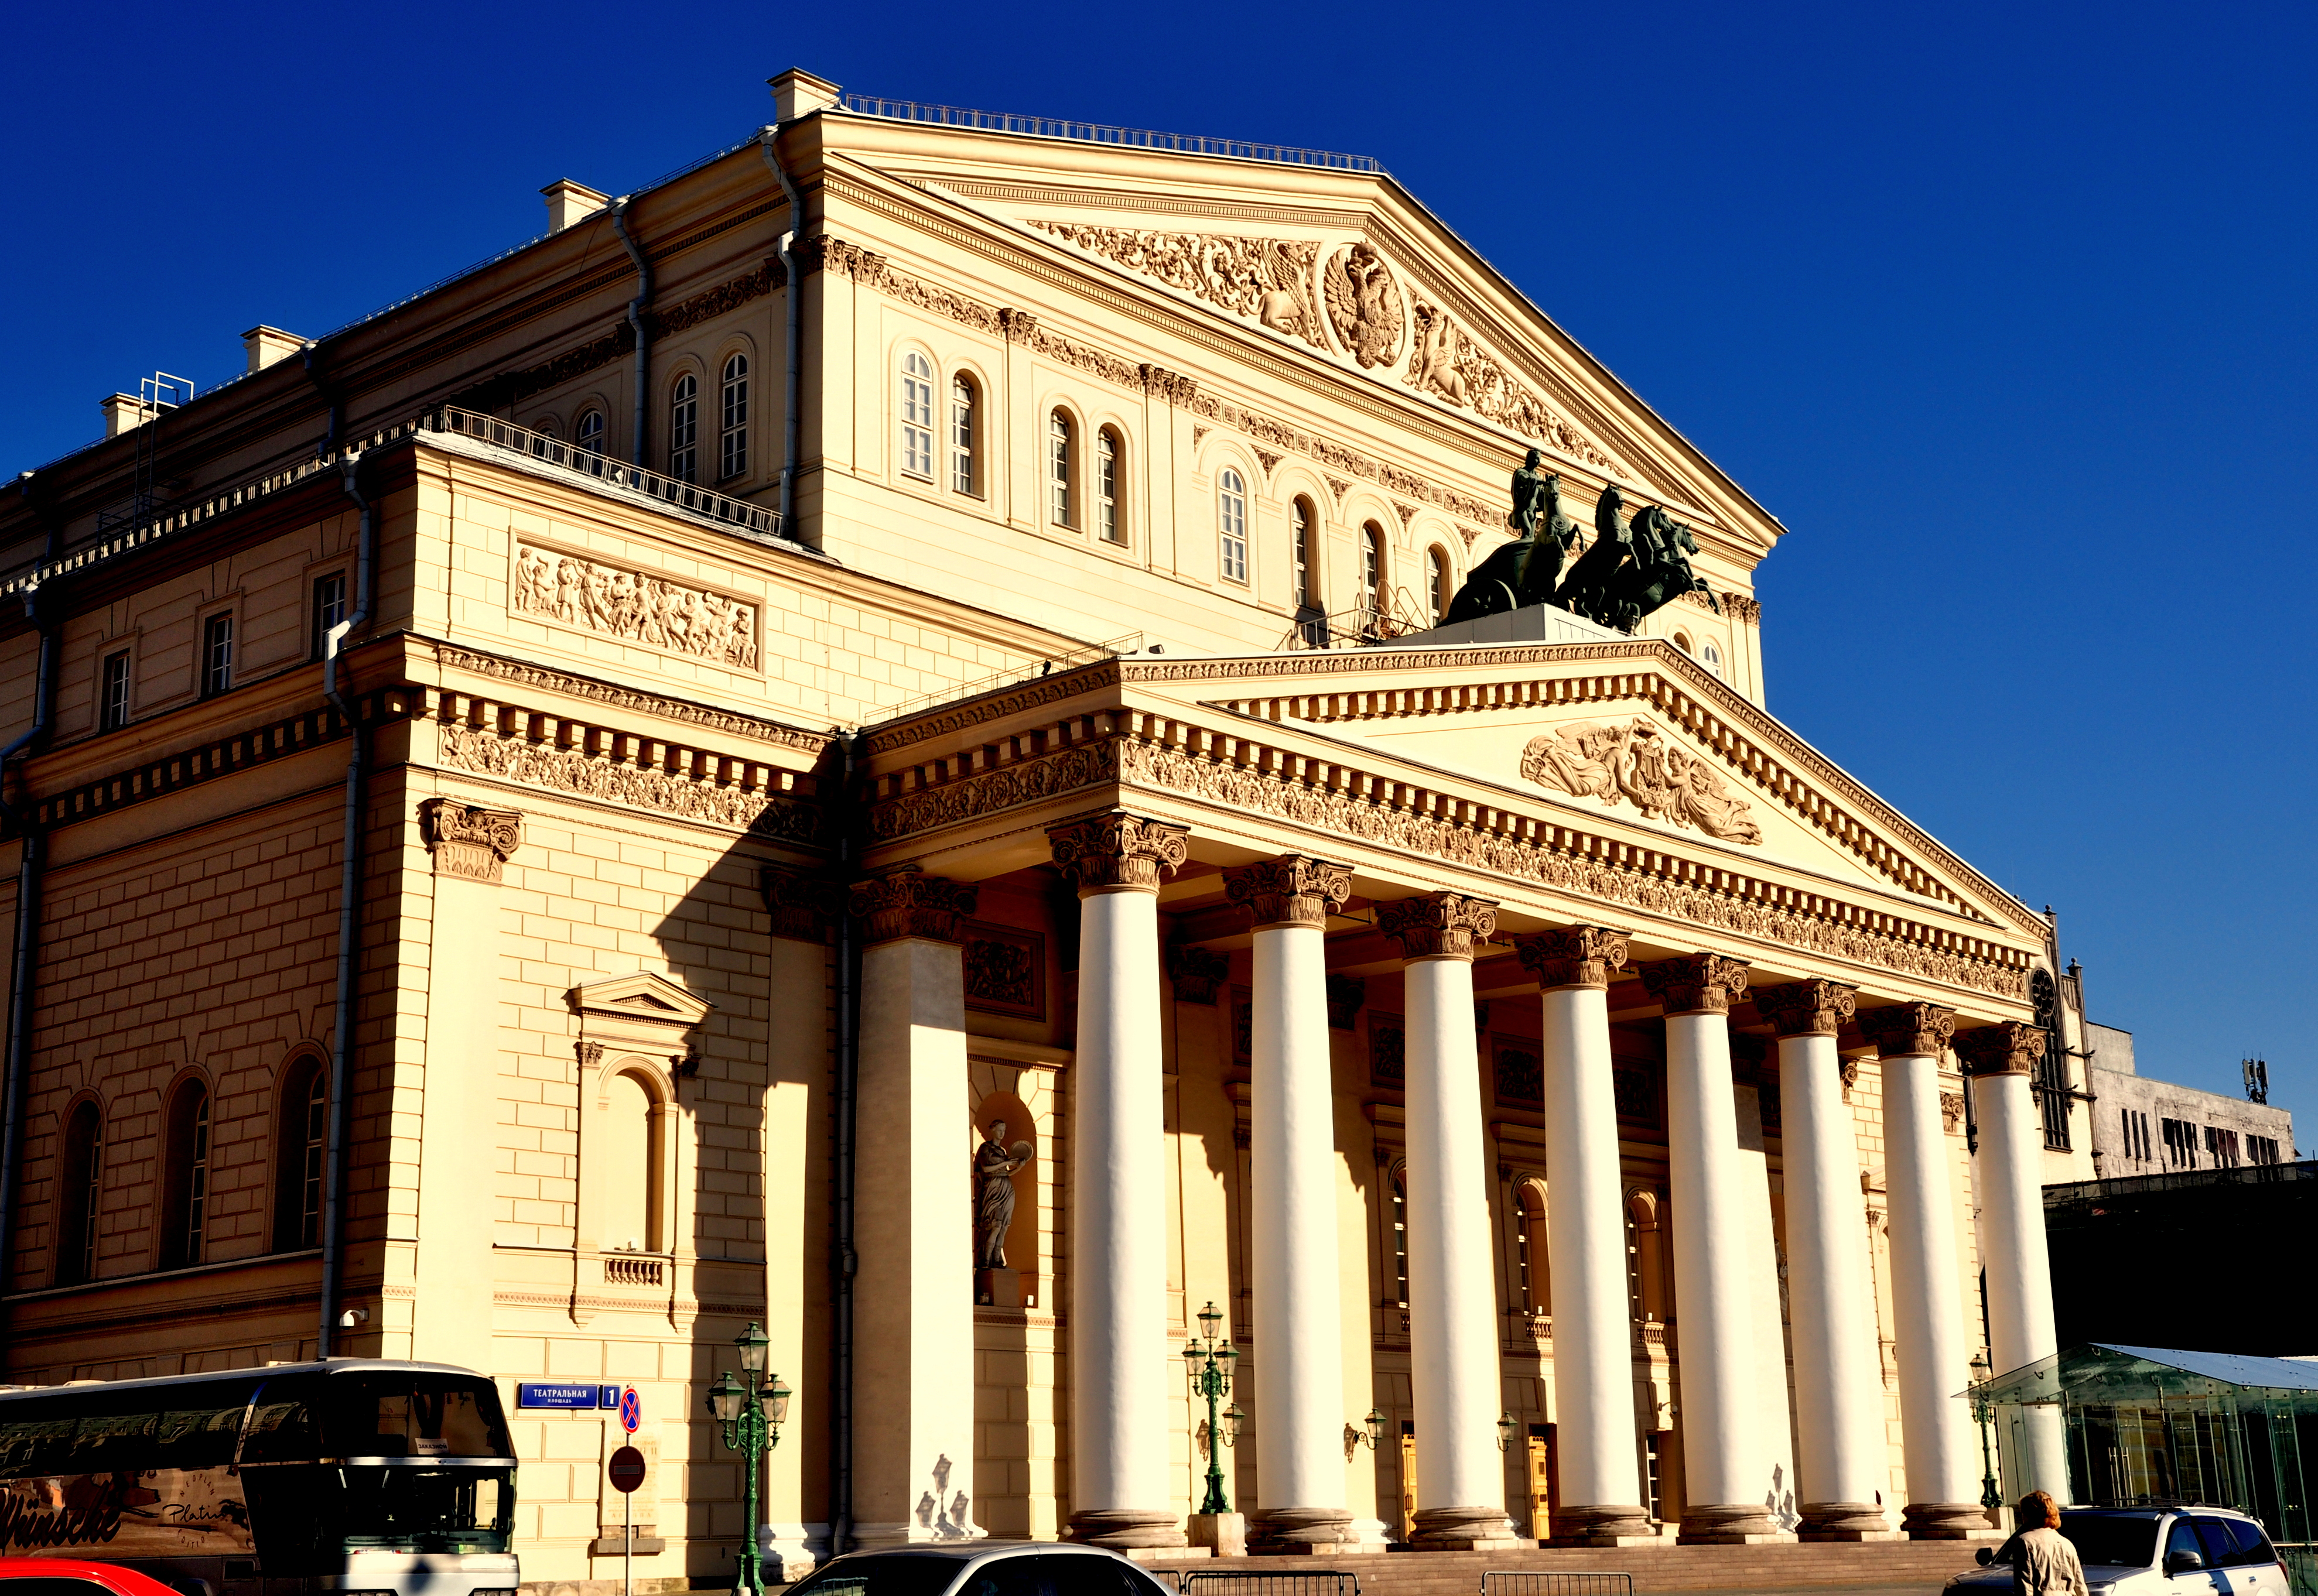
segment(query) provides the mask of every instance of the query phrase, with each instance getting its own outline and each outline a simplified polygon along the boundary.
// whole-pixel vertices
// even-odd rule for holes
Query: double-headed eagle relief
[[[1622,516],[1623,497],[1614,484],[1605,486],[1595,510],[1596,537],[1561,577],[1564,560],[1578,541],[1576,525],[1561,511],[1560,476],[1541,471],[1541,452],[1532,448],[1513,477],[1508,525],[1520,534],[1478,564],[1456,596],[1443,619],[1452,623],[1538,604],[1548,604],[1631,634],[1644,617],[1685,593],[1699,592],[1719,614],[1721,603],[1688,561],[1699,548],[1692,529],[1657,507],[1647,507],[1630,523]]]
[[[1576,723],[1531,740],[1524,748],[1520,770],[1524,779],[1575,795],[1598,798],[1613,806],[1629,799],[1648,817],[1696,829],[1721,839],[1756,846],[1764,839],[1747,802],[1729,793],[1721,776],[1706,761],[1673,746],[1652,722],[1639,717],[1631,721]]]
[[[1404,320],[1402,297],[1392,273],[1370,245],[1361,242],[1331,258],[1323,281],[1329,315],[1339,341],[1361,366],[1370,368],[1392,363],[1400,348]]]

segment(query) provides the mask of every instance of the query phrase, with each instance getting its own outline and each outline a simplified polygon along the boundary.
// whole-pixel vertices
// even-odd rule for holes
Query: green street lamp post
[[[709,1411],[721,1426],[723,1445],[742,1454],[745,1515],[743,1544],[738,1556],[734,1593],[761,1596],[764,1587],[758,1541],[759,1461],[766,1449],[777,1444],[781,1425],[786,1421],[792,1392],[776,1375],[759,1389],[766,1366],[768,1340],[759,1325],[752,1321],[735,1341],[745,1383],[728,1369],[721,1372],[706,1400]]]
[[[1232,1368],[1239,1354],[1218,1335],[1223,1317],[1211,1300],[1197,1316],[1201,1331],[1186,1345],[1183,1353],[1194,1396],[1204,1396],[1208,1409],[1208,1467],[1206,1496],[1199,1512],[1202,1515],[1226,1515],[1231,1510],[1226,1494],[1219,1448],[1235,1444],[1244,1415],[1235,1402],[1218,1412],[1218,1402],[1229,1394],[1232,1387]]]
[[[1992,1404],[1983,1390],[1992,1375],[1992,1367],[1985,1354],[1974,1356],[1970,1367],[1973,1376],[1972,1410],[1980,1437],[1984,1475],[1981,1505],[1992,1511],[2000,1508],[2002,1502],[1990,1448],[1990,1426],[1992,1416]]]

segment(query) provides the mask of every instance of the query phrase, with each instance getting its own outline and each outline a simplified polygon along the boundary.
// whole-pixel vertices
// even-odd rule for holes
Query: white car
[[[786,1592],[785,1596],[1175,1596],[1172,1580],[1163,1583],[1128,1559],[1101,1548],[1074,1544],[1029,1542],[993,1546],[987,1541],[926,1543],[892,1549],[854,1553],[831,1560]]]
[[[2061,1531],[2076,1547],[2091,1596],[2290,1596],[2290,1577],[2259,1521],[2233,1510],[2202,1506],[2147,1507],[2063,1509]],[[1980,1550],[1981,1566],[1951,1578],[1945,1588],[1949,1596],[1996,1596],[2013,1588],[2008,1541],[2003,1547]]]

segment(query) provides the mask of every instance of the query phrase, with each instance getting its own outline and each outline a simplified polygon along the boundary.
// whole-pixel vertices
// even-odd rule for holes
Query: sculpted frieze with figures
[[[1729,792],[1721,776],[1705,761],[1674,746],[1648,718],[1637,717],[1631,720],[1573,724],[1530,740],[1523,750],[1520,769],[1524,779],[1577,796],[1595,797],[1613,806],[1629,800],[1647,817],[1700,830],[1722,839],[1756,847],[1763,842],[1763,832],[1751,815],[1751,804]]]
[[[554,550],[518,544],[509,591],[509,612],[750,671],[759,668],[756,608],[712,591]]]
[[[1403,375],[1403,383],[1477,414],[1525,437],[1533,437],[1564,454],[1609,471],[1623,473],[1620,464],[1546,406],[1543,399],[1479,345],[1443,309],[1420,300],[1414,302],[1412,350]]]
[[[1069,222],[1035,221],[1029,224],[1095,255],[1317,347],[1326,347],[1316,313],[1312,281],[1319,247],[1316,242],[1099,227]]]

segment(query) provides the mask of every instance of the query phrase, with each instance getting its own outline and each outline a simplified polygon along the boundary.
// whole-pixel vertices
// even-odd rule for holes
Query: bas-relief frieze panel
[[[1529,740],[1522,754],[1521,773],[1525,780],[1574,795],[1599,798],[1612,807],[1631,800],[1643,815],[1744,845],[1759,846],[1764,838],[1747,802],[1730,793],[1721,775],[1706,761],[1675,747],[1647,717],[1630,721],[1577,723]]]
[[[1034,221],[1028,224],[1096,256],[1317,347],[1326,347],[1315,306],[1313,282],[1319,246],[1316,242],[1091,226],[1075,222]]]
[[[867,822],[869,837],[879,841],[894,839],[1115,780],[1119,771],[1118,740],[1108,740],[1035,758],[984,774],[881,802],[870,807]]]
[[[544,746],[469,727],[445,724],[439,732],[443,765],[549,791],[740,829],[759,836],[797,841],[814,841],[820,830],[820,815],[814,806],[642,767]]]
[[[1460,327],[1447,310],[1418,299],[1415,303],[1413,348],[1402,377],[1404,384],[1475,413],[1523,436],[1536,438],[1562,453],[1633,481],[1632,474],[1547,406],[1542,399]]]
[[[508,613],[750,671],[759,668],[757,607],[706,589],[550,548],[517,542],[509,587]]]

